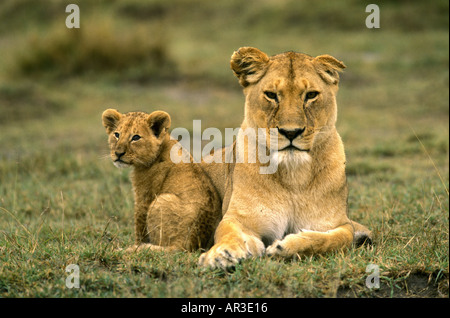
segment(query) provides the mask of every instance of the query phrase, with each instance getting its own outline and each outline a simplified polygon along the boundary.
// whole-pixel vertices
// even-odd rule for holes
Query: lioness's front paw
[[[243,259],[251,255],[243,249],[239,247],[230,247],[215,245],[207,252],[203,253],[200,257],[199,261],[199,265],[204,267],[219,268],[226,269],[232,267],[238,263]]]
[[[295,239],[295,235],[291,234],[287,236],[282,240],[275,240],[270,246],[266,248],[266,254],[269,256],[277,256],[286,258],[294,256],[297,252],[293,248],[292,244]]]
[[[266,255],[271,256],[280,256],[284,249],[282,242],[283,241],[277,240],[276,239],[271,245],[266,248]]]

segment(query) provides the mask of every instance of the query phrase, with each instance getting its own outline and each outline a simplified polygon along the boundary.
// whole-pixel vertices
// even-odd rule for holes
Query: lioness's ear
[[[251,47],[243,47],[234,52],[231,58],[230,64],[234,74],[238,77],[240,84],[244,87],[257,82],[264,75],[267,70],[269,58],[265,53],[255,48]]]
[[[122,115],[116,110],[114,109],[108,109],[103,112],[102,117],[103,126],[105,127],[108,134],[112,132],[117,126],[118,121],[119,122]]]
[[[343,71],[346,67],[344,63],[329,55],[321,55],[314,58],[313,62],[316,67],[317,71],[324,81],[330,84],[338,84],[339,80],[339,72]]]
[[[169,114],[163,111],[154,111],[149,115],[148,120],[149,125],[154,134],[158,139],[162,133],[163,134],[169,130],[171,123],[171,119]]]

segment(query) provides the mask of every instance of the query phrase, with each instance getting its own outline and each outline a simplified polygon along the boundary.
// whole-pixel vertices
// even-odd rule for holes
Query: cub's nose
[[[115,152],[115,154],[117,158],[118,161],[125,153],[126,152],[122,152],[118,153],[120,152]]]
[[[305,130],[305,128],[290,129],[286,129],[278,128],[279,133],[284,136],[290,141],[292,142],[295,138],[301,135],[302,135]]]

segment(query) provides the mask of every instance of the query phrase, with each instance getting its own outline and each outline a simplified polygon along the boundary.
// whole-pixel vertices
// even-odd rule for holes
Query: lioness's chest
[[[329,210],[329,206],[324,202],[322,198],[308,192],[300,192],[288,193],[288,192],[283,195],[281,200],[264,205],[259,205],[257,209],[261,217],[259,218],[263,224],[261,227],[261,236],[266,243],[277,239],[281,239],[288,234],[297,233],[304,230],[321,231],[325,231],[329,230],[328,220],[324,212]]]

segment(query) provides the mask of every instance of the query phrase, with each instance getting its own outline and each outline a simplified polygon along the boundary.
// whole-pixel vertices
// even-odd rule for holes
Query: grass
[[[241,1],[175,1],[172,5],[158,1],[98,2],[80,1],[81,25],[79,42],[65,27],[65,2],[2,1],[0,8],[0,129],[0,297],[449,297],[449,219],[448,24],[448,1],[425,4],[419,1],[380,2],[381,30],[367,30],[364,25],[366,13],[357,1],[347,0],[340,5],[319,1],[307,11],[301,1],[251,2],[243,6]],[[346,252],[288,261],[266,258],[244,260],[233,272],[198,268],[197,261],[200,253],[140,253],[127,256],[115,248],[128,246],[133,240],[133,198],[127,170],[116,170],[107,156],[107,141],[100,117],[103,109],[115,107],[122,111],[163,109],[172,115],[172,127],[192,128],[192,119],[201,119],[203,127],[238,127],[243,117],[243,95],[229,67],[229,58],[234,50],[245,45],[256,46],[270,54],[294,50],[316,55],[329,53],[344,61],[348,68],[342,76],[338,102],[338,129],[346,145],[350,217],[370,227],[374,233],[374,246],[350,249]],[[377,264],[380,270],[380,289],[368,289],[365,283],[368,264]],[[68,264],[77,264],[80,269],[80,289],[65,288]],[[92,52],[105,52],[110,57],[91,60]],[[155,64],[154,48],[165,62]],[[61,43],[69,43],[73,49],[63,51]]]

